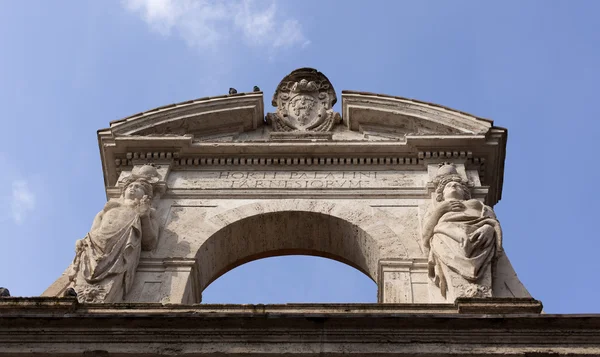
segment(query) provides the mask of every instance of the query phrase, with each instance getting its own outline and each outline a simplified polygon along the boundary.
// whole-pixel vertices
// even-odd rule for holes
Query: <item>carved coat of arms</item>
[[[276,112],[267,114],[267,122],[271,124],[274,131],[317,131],[322,132],[331,131],[334,125],[342,120],[339,113],[333,111],[332,107],[337,101],[336,95],[332,85],[322,73],[310,68],[303,68],[294,71],[284,78],[278,86],[272,100],[272,105],[278,107]]]

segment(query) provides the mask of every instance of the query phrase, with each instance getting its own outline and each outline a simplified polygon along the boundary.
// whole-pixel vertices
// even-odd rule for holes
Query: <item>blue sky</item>
[[[38,295],[58,277],[72,259],[75,240],[84,236],[105,199],[95,130],[107,127],[110,121],[162,105],[210,95],[225,94],[230,86],[248,92],[256,84],[264,90],[267,104],[279,80],[296,67],[315,67],[327,75],[340,95],[343,89],[376,92],[430,101],[492,119],[509,132],[503,199],[495,208],[504,230],[504,246],[519,276],[534,297],[543,301],[547,313],[600,312],[599,264],[600,234],[597,228],[600,170],[595,158],[600,131],[600,110],[596,98],[600,93],[600,1],[369,1],[246,1],[217,2],[184,0],[66,1],[57,2],[41,1],[5,1],[0,3],[0,101],[3,139],[0,143],[0,252],[2,257],[0,285],[8,287],[14,295],[27,296]],[[302,257],[279,257],[250,262],[217,279],[204,293],[205,302],[268,303],[308,301],[376,301],[376,284],[352,268],[326,259]]]

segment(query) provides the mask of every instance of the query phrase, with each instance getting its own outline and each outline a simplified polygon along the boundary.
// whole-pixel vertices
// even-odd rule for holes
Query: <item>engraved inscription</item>
[[[182,171],[171,174],[169,178],[169,187],[176,188],[229,189],[348,189],[357,189],[387,187],[423,187],[426,177],[419,173],[395,171]]]
[[[281,189],[290,188],[356,188],[366,187],[372,178],[374,181],[377,177],[377,172],[342,172],[340,173],[328,172],[239,172],[224,171],[219,173],[219,179],[229,180],[230,188],[277,188]]]

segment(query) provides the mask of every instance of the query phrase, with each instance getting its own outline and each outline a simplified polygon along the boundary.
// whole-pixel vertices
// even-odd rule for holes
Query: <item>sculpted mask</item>
[[[76,256],[70,268],[69,276],[72,288],[76,291],[79,300],[83,302],[121,302],[131,288],[141,251],[154,249],[157,241],[158,226],[155,216],[155,210],[150,206],[153,195],[153,183],[158,182],[156,170],[153,166],[145,165],[139,174],[128,176],[120,198],[116,200],[110,200],[97,215],[88,234],[76,242]]]
[[[453,301],[458,297],[492,297],[492,284],[491,263],[500,247],[501,235],[500,226],[492,209],[475,199],[471,199],[468,183],[457,173],[456,168],[453,164],[445,163],[440,166],[435,182],[437,186],[436,191],[436,204],[430,208],[425,217],[423,233],[424,246],[429,250],[428,265],[429,273],[432,283],[439,287],[441,294],[449,301]]]

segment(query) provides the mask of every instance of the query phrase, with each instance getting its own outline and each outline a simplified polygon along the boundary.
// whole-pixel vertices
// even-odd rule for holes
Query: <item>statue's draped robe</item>
[[[470,285],[480,283],[482,276],[495,255],[496,249],[496,243],[500,231],[499,224],[490,208],[475,200],[463,201],[468,208],[463,212],[448,212],[443,215],[435,226],[429,244],[430,248],[428,265],[429,269],[429,275],[440,289],[442,296],[446,297],[448,289],[456,289],[457,283],[464,289],[468,289]],[[486,225],[491,226],[493,233],[481,236],[478,240],[471,242],[470,239],[477,229]],[[473,296],[477,295],[477,284],[470,289]]]
[[[105,206],[104,213],[100,226],[88,233],[82,241],[82,250],[74,263],[76,272],[76,289],[87,286],[101,286],[108,289],[106,300],[120,301],[130,290],[141,252],[141,241],[142,235],[141,218],[134,208],[117,203]]]

